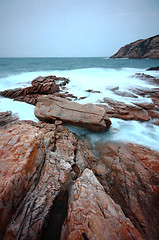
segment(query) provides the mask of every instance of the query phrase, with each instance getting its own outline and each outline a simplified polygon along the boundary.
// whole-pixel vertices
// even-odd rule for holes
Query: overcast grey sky
[[[159,0],[74,0],[0,0],[0,57],[57,57],[104,56],[109,56],[113,54],[122,46],[133,41],[159,34]]]

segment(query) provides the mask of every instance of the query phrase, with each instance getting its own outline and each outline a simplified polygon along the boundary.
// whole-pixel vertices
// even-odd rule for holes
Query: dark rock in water
[[[90,169],[85,169],[81,177],[77,179],[75,183],[71,188],[69,193],[68,208],[68,214],[62,228],[61,236],[61,240],[71,239],[69,240],[83,239],[87,239],[91,240],[98,239],[104,240],[127,239],[131,239],[142,240],[140,233],[135,228],[129,219],[125,217],[125,216],[119,205],[114,202],[104,190],[104,189]]]
[[[53,94],[57,92],[59,92],[61,86],[65,86],[69,81],[68,79],[54,76],[48,76],[46,77],[38,77],[32,81],[32,86],[21,89],[23,88],[21,88],[6,90],[2,92],[0,92],[0,95],[6,97],[11,98],[15,100],[26,102],[30,104],[36,105],[38,96],[40,95]]]
[[[130,144],[124,145],[117,145],[110,143],[106,144],[98,147],[98,151],[100,152],[101,156],[100,160],[96,164],[95,162],[94,172],[105,189],[107,194],[109,194],[115,202],[119,204],[127,217],[129,217],[134,225],[142,235],[143,239],[154,240],[159,239],[159,234],[158,230],[159,222],[159,159],[159,153],[151,150],[143,146]]]
[[[149,58],[152,59],[159,59],[159,35],[157,35],[146,39],[138,40],[129,44],[128,44],[123,47],[119,49],[119,51],[112,56],[110,57],[113,58],[122,58],[139,59]]]
[[[152,70],[157,71],[159,70],[159,66],[157,67],[152,67],[146,70],[149,71],[154,71]]]
[[[147,82],[154,84],[159,85],[159,79],[153,76],[147,74],[141,73],[137,73],[133,76],[131,77],[135,78],[133,77],[137,78],[136,77],[141,79]]]
[[[0,112],[0,126],[2,126],[15,121],[19,119],[18,118],[16,114],[12,114],[12,112],[11,111],[7,111],[5,112]]]
[[[86,90],[86,92],[91,93],[102,93],[99,91],[91,89],[87,89],[89,90]]]
[[[39,120],[49,122],[53,122],[57,119],[61,119],[64,123],[78,126],[87,128],[93,131],[101,132],[105,130],[109,127],[110,127],[111,123],[110,119],[107,117],[106,112],[104,109],[94,104],[82,104],[84,105],[74,102],[72,102],[66,99],[57,97],[54,97],[50,95],[46,95],[48,96],[42,96],[38,98],[38,101],[35,110],[35,115]]]

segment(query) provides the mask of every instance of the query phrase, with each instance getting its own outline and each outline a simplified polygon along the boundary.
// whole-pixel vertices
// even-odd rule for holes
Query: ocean
[[[67,86],[69,92],[80,98],[87,97],[77,101],[84,104],[89,102],[98,104],[103,98],[108,97],[115,100],[131,104],[135,101],[138,102],[151,102],[151,99],[145,97],[137,96],[134,101],[131,97],[121,96],[113,93],[112,88],[117,88],[121,91],[126,91],[130,93],[136,88],[145,89],[143,88],[150,89],[158,86],[140,79],[140,78],[133,76],[137,73],[145,73],[159,78],[159,73],[156,71],[147,72],[146,69],[153,67],[159,66],[159,60],[145,59],[141,60],[133,59],[110,59],[106,57],[102,57],[98,58],[0,58],[0,91],[29,86],[32,80],[39,76],[57,75],[56,76],[69,78],[70,82]],[[81,128],[71,126],[70,129],[82,138],[89,140],[92,146],[102,142],[114,142],[125,143],[129,142],[141,144],[149,147],[155,150],[159,151],[159,126],[151,124],[151,122],[127,121],[111,117],[112,125],[108,131],[104,133],[93,133]],[[34,106],[26,103],[11,100],[11,99],[0,97],[0,111],[5,111],[10,110],[18,115],[21,120],[31,120],[38,121],[34,115]],[[98,92],[93,93],[85,91],[90,89]]]

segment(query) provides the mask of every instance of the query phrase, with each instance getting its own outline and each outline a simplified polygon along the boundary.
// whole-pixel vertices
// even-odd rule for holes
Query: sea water
[[[137,73],[145,73],[159,78],[158,72],[156,71],[147,72],[146,69],[152,67],[159,66],[159,60],[154,60],[146,59],[142,60],[118,59],[111,59],[102,57],[104,58],[0,58],[0,91],[29,86],[32,80],[39,76],[57,75],[56,76],[69,78],[70,82],[66,87],[67,91],[82,99],[77,101],[80,103],[100,103],[105,98],[109,98],[131,104],[138,102],[151,102],[150,98],[143,97],[136,95],[136,97],[132,97],[120,96],[114,93],[113,88],[117,88],[121,92],[126,92],[135,95],[134,90],[137,89],[153,89],[159,87],[153,83],[142,80],[138,77],[133,77]],[[93,133],[81,128],[71,127],[69,128],[80,136],[89,140],[93,146],[101,142],[129,142],[138,143],[159,151],[159,126],[154,125],[150,122],[126,121],[112,117],[112,125],[108,131],[104,133]],[[31,120],[38,121],[34,115],[34,106],[26,103],[11,100],[11,99],[0,97],[0,111],[10,110],[18,115],[21,120]],[[94,93],[86,90],[99,91]]]

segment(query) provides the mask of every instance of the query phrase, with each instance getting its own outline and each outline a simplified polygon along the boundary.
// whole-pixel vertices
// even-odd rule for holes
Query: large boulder
[[[49,122],[54,122],[56,119],[61,120],[65,123],[87,128],[93,131],[97,131],[101,132],[105,130],[111,125],[111,121],[110,120],[107,116],[105,110],[99,106],[92,104],[84,104],[84,105],[74,102],[72,102],[66,99],[58,97],[53,97],[52,95],[48,95],[46,96],[42,96],[38,98],[38,102],[35,109],[35,115],[39,120]]]
[[[120,205],[126,216],[130,218],[134,225],[142,235],[144,239],[151,240],[155,240],[159,239],[159,234],[158,230],[159,222],[159,159],[159,153],[149,149],[143,146],[130,144],[119,145],[111,143],[108,143],[98,147],[98,151],[101,153],[101,157],[96,164],[95,162],[94,172],[98,178],[100,182],[104,187],[106,192],[111,196],[114,201]]]
[[[159,59],[159,35],[158,35],[145,39],[138,40],[129,44],[128,44],[123,47],[119,49],[119,51],[112,56],[110,57],[113,58],[123,58],[142,59],[146,58]]]
[[[92,240],[99,239],[103,240],[128,239],[142,239],[139,232],[135,228],[131,222],[128,218],[126,218],[119,205],[115,204],[115,203],[105,192],[103,187],[98,181],[92,171],[88,169],[85,169],[81,177],[77,179],[75,183],[72,187],[69,193],[68,208],[68,214],[64,224],[62,228],[61,236],[61,240],[74,240],[87,239]]]

